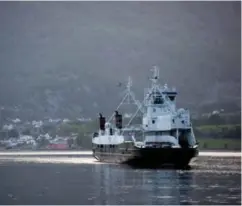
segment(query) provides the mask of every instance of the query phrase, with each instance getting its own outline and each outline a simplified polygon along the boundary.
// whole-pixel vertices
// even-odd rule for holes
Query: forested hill
[[[154,64],[160,67],[161,82],[174,86],[179,90],[178,105],[190,108],[194,111],[202,111],[214,109],[239,110],[241,97],[240,88],[241,80],[240,65],[241,33],[240,2],[0,2],[0,105],[4,107],[7,116],[17,112],[20,117],[30,118],[92,116],[101,110],[107,112],[114,109],[120,100],[123,88],[117,86],[121,82],[125,81],[129,75],[133,78],[133,88],[139,99],[143,99],[143,88],[147,87],[150,70]]]

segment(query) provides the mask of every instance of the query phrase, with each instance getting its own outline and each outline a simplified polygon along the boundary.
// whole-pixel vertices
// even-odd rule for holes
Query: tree
[[[74,142],[72,138],[69,138],[67,141],[69,148],[71,148]]]
[[[31,135],[31,133],[30,129],[26,128],[27,129],[23,130],[22,134],[25,135],[29,135],[27,136]]]
[[[16,129],[12,129],[8,131],[8,136],[14,138],[18,138],[19,137],[19,133]]]
[[[79,146],[83,145],[82,144],[82,136],[79,134],[76,139],[76,144]]]
[[[213,114],[209,117],[208,122],[209,124],[216,125],[223,124],[224,122],[223,118],[218,114]]]

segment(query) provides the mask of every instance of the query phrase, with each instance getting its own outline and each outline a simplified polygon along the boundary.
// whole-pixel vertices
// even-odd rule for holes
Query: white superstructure
[[[192,124],[190,118],[190,113],[188,109],[176,109],[176,99],[177,93],[175,88],[169,88],[166,83],[164,86],[158,85],[159,73],[157,67],[153,67],[153,75],[151,79],[151,87],[145,90],[144,99],[142,103],[136,100],[134,94],[131,90],[131,79],[129,78],[126,95],[118,107],[117,110],[127,98],[131,98],[138,108],[127,125],[123,129],[122,120],[122,115],[117,112],[111,116],[108,122],[100,115],[100,128],[99,132],[94,134],[92,142],[98,145],[118,145],[127,142],[123,132],[128,130],[133,131],[131,123],[138,113],[141,112],[142,116],[142,124],[139,129],[142,133],[142,141],[136,142],[136,138],[133,134],[131,139],[134,143],[134,145],[139,145],[139,147],[193,147],[197,144],[193,133]],[[110,123],[115,115],[115,125]]]

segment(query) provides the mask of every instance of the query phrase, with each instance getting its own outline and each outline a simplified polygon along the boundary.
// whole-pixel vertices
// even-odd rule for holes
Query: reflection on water
[[[191,170],[177,170],[159,169],[155,170],[147,169],[133,169],[124,165],[108,164],[100,164],[90,157],[84,156],[78,158],[74,157],[4,157],[0,155],[0,204],[87,204],[103,204],[107,205],[120,204],[124,205],[129,204],[158,204],[162,205],[202,204],[212,205],[217,204],[241,204],[241,159],[237,157],[199,157],[197,161],[193,163]]]
[[[96,187],[100,189],[101,203],[99,199],[93,204],[150,204],[177,204],[175,205],[182,204],[182,201],[189,202],[189,196],[192,196],[193,187],[190,187],[194,184],[194,174],[190,172],[185,172],[173,170],[134,170],[127,168],[110,165],[101,165],[97,166],[94,166],[95,170],[95,181],[97,185]],[[194,203],[191,199],[189,203]]]
[[[241,176],[240,165],[241,163],[239,158],[225,159],[217,161],[213,158],[212,160],[208,158],[198,161],[197,165],[193,165],[193,169],[188,171],[176,170],[158,170],[138,169],[134,170],[126,167],[110,165],[95,165],[95,181],[97,184],[97,188],[100,188],[101,198],[101,204],[167,204],[169,205],[174,204],[178,205],[183,204],[241,204]],[[216,163],[216,169],[214,164],[211,170],[211,162]],[[93,204],[100,204],[100,199],[99,199]],[[230,169],[233,172],[229,172]]]

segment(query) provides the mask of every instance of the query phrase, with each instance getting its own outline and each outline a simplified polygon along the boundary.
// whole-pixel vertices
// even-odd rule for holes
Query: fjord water
[[[110,204],[167,204],[169,205],[174,204],[178,205],[183,204],[241,204],[241,160],[240,156],[207,155],[199,156],[196,162],[192,163],[192,168],[188,170],[156,169],[135,169],[122,165],[98,163],[92,157],[87,154],[78,157],[74,156],[29,156],[17,156],[5,155],[1,152],[0,157],[0,204]]]

